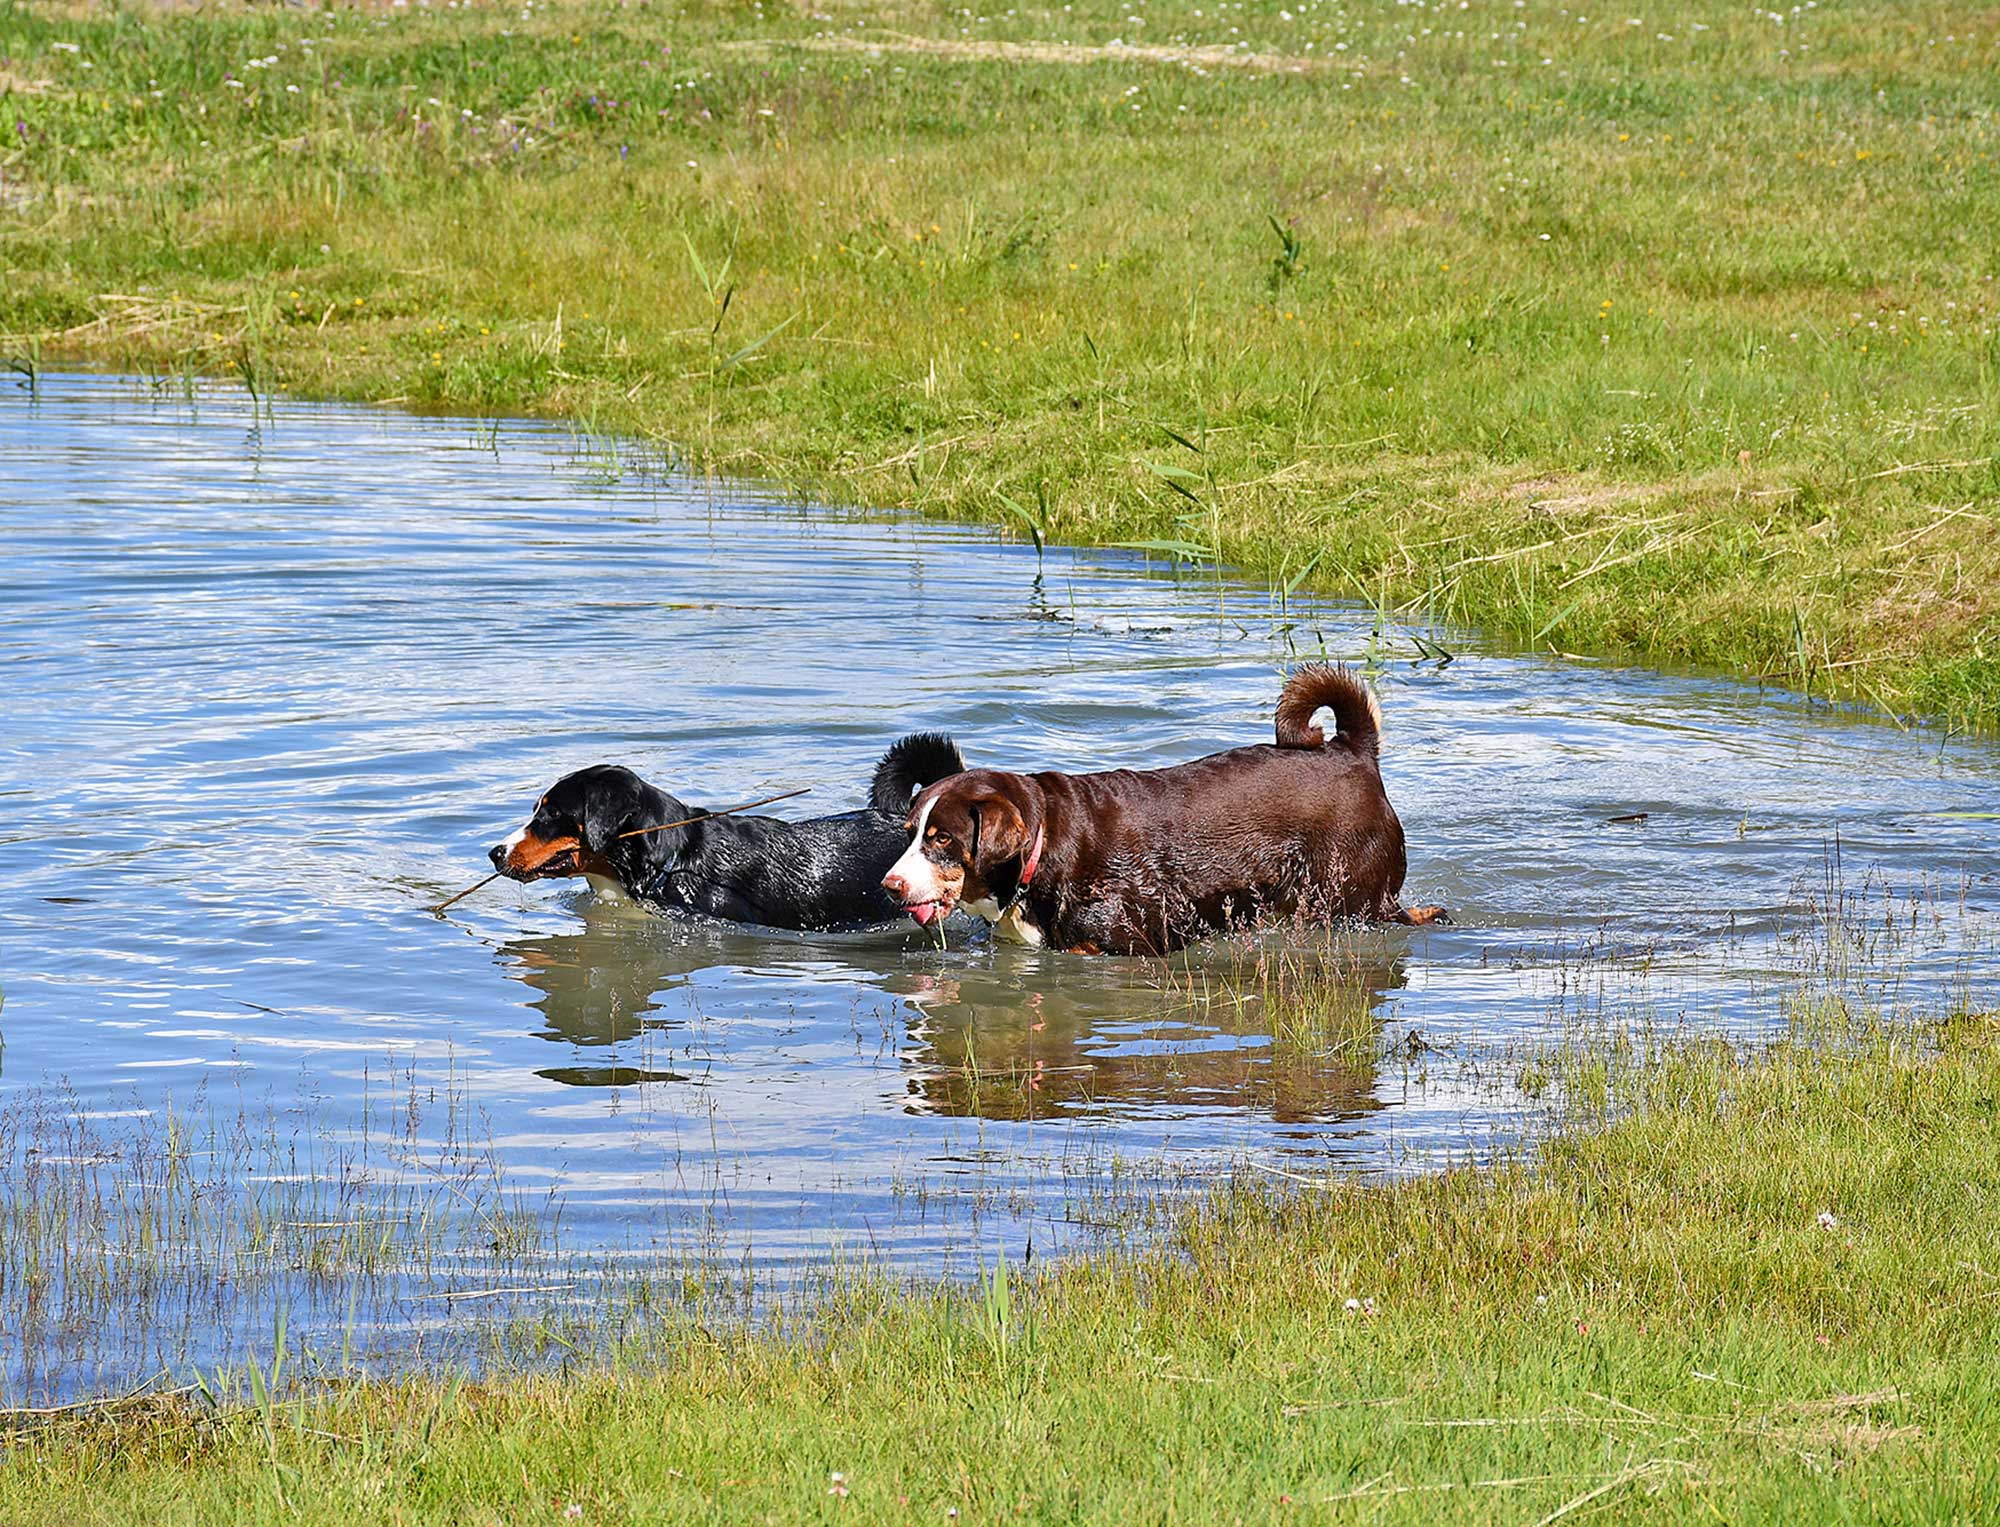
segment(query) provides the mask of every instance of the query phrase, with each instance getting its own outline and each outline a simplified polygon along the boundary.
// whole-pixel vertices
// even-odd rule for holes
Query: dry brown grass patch
[[[1501,489],[1500,497],[1509,504],[1523,505],[1531,512],[1554,518],[1643,504],[1686,490],[1686,483],[1621,484],[1592,482],[1581,477],[1542,475],[1512,482]]]
[[[23,95],[72,94],[67,88],[59,86],[53,80],[46,78],[32,78],[0,66],[0,96],[11,93]]]
[[[1331,66],[1309,57],[1239,52],[1231,48],[1210,46],[1182,47],[1151,45],[1098,46],[1044,42],[926,38],[901,32],[869,37],[834,35],[793,39],[753,39],[723,44],[730,51],[765,51],[778,48],[796,48],[810,51],[921,56],[953,60],[1082,65],[1109,62],[1136,62],[1269,73],[1324,72]]]

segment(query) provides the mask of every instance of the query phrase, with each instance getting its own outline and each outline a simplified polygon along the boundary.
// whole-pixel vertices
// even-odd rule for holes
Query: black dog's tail
[[[1381,722],[1380,707],[1369,685],[1347,668],[1313,663],[1296,669],[1290,676],[1282,692],[1276,709],[1276,743],[1281,748],[1310,749],[1325,746],[1329,741],[1311,719],[1322,707],[1334,711],[1339,740],[1370,759],[1378,757]]]
[[[871,808],[900,821],[907,815],[913,796],[931,784],[965,770],[967,766],[955,742],[944,733],[926,732],[907,735],[890,746],[874,771],[869,794]]]

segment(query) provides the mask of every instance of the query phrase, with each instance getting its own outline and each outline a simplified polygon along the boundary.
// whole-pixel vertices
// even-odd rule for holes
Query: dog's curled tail
[[[1378,757],[1381,726],[1380,708],[1373,692],[1363,680],[1346,668],[1312,663],[1296,669],[1287,680],[1276,709],[1276,742],[1280,748],[1315,749],[1328,745],[1329,740],[1311,718],[1324,707],[1335,715],[1338,740],[1371,759]]]
[[[931,784],[966,770],[967,766],[955,742],[946,733],[922,732],[906,735],[889,747],[874,771],[869,794],[870,808],[901,821],[908,813],[913,796]]]

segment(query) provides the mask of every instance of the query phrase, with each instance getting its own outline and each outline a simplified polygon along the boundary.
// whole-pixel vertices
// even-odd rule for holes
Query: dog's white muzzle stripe
[[[923,854],[922,845],[933,802],[926,804],[917,821],[911,843],[891,868],[887,878],[899,879],[905,888],[901,894],[906,905],[938,901],[942,893],[934,868]]]

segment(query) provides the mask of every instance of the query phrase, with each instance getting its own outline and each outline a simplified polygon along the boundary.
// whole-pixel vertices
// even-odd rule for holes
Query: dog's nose
[[[489,851],[489,860],[497,871],[504,869],[507,855],[507,844],[496,844]]]
[[[899,900],[906,900],[909,892],[909,883],[904,877],[892,871],[883,878],[882,885],[884,889]]]

